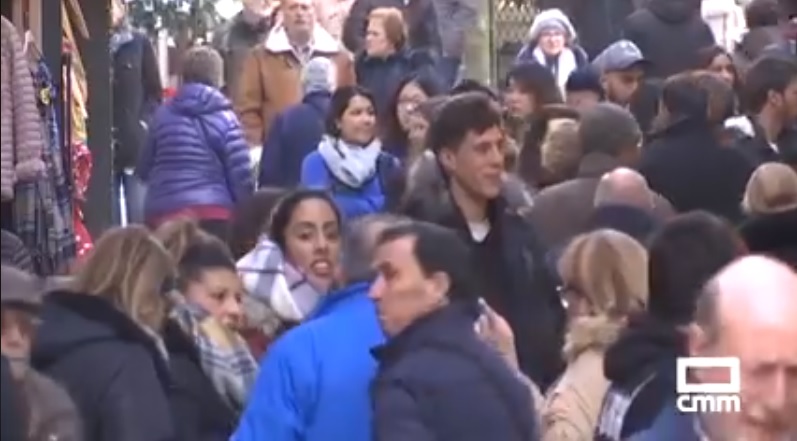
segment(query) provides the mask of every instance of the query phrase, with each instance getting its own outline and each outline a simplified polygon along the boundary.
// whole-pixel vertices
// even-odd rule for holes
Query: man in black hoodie
[[[636,11],[627,18],[624,29],[624,37],[637,45],[651,65],[646,74],[651,78],[665,79],[671,75],[689,70],[698,63],[698,51],[716,43],[710,27],[703,21],[700,12],[701,0],[650,0],[645,7]]]

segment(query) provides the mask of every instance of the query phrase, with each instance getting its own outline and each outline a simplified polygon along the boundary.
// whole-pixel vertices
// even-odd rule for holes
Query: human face
[[[585,110],[600,102],[600,95],[591,91],[573,91],[567,92],[566,101],[567,105],[577,110]]]
[[[2,316],[2,329],[0,333],[0,350],[5,357],[9,360],[12,370],[17,375],[21,375],[27,369],[32,340],[39,323],[38,318],[34,315],[22,309],[9,307],[3,307],[1,312]]]
[[[199,306],[225,326],[231,329],[237,329],[240,325],[243,314],[242,301],[244,290],[242,282],[234,270],[223,268],[211,268],[203,271],[197,279],[189,283],[184,292],[185,297],[191,302]]]
[[[515,118],[525,118],[529,116],[534,112],[536,105],[535,100],[533,95],[522,90],[515,80],[510,78],[505,93],[505,104],[509,115]]]
[[[365,39],[365,49],[367,54],[372,57],[385,57],[395,52],[396,49],[387,37],[384,26],[383,20],[378,18],[371,18],[368,22]]]
[[[282,3],[281,13],[286,31],[289,35],[297,35],[301,34],[310,36],[315,22],[315,9],[312,0],[284,0]]]
[[[794,321],[777,320],[765,321],[747,318],[745,314],[736,313],[734,317],[727,317],[723,323],[719,323],[717,341],[705,346],[705,350],[692,354],[698,356],[739,357],[741,365],[740,391],[741,413],[710,414],[709,424],[722,434],[735,434],[730,439],[769,440],[777,441],[788,438],[784,435],[797,433],[797,380],[797,326]],[[727,383],[729,379],[728,369],[699,369],[694,372],[700,383]],[[792,317],[797,316],[797,308],[793,308]],[[717,439],[727,439],[721,435]]]
[[[498,196],[502,187],[504,167],[507,154],[503,130],[499,127],[493,127],[480,134],[471,131],[459,146],[452,148],[444,148],[440,153],[440,159],[443,166],[452,178],[454,183],[473,198],[480,200],[491,200]]]
[[[125,4],[123,0],[115,0],[111,2],[111,23],[114,28],[120,26],[125,17],[127,13]]]
[[[448,287],[441,285],[439,276],[427,277],[423,272],[414,254],[415,238],[405,237],[381,245],[375,250],[374,265],[378,275],[370,290],[369,295],[376,305],[380,322],[387,335],[395,336],[416,320],[446,303],[445,295]]]
[[[338,121],[338,127],[341,133],[341,138],[345,141],[354,144],[363,146],[367,145],[374,139],[375,135],[376,120],[374,107],[371,101],[365,97],[357,95],[350,100],[348,106]]]
[[[608,100],[616,104],[623,106],[629,105],[631,101],[641,84],[644,72],[640,67],[634,67],[627,70],[611,72],[604,74],[602,81]]]
[[[559,55],[564,49],[566,45],[566,36],[564,32],[560,30],[548,30],[541,33],[538,44],[540,48],[546,55],[553,56]]]
[[[406,131],[410,131],[411,116],[415,113],[418,106],[430,98],[416,82],[409,82],[403,86],[398,96],[396,113],[399,123],[402,129]]]
[[[725,54],[718,54],[712,61],[708,67],[707,70],[716,74],[726,82],[730,86],[735,86],[736,80],[736,76],[732,60]]]
[[[322,199],[312,198],[303,201],[297,205],[292,214],[286,230],[286,247],[284,251],[289,262],[307,275],[314,286],[324,292],[331,286],[335,279],[338,267],[340,255],[340,227],[335,212],[328,202]]]
[[[782,111],[784,121],[787,125],[794,124],[797,120],[797,79],[795,77],[787,87],[782,94],[778,94],[775,100],[776,104]]]

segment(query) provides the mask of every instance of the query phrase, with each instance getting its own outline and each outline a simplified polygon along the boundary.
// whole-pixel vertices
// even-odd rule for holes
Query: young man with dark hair
[[[764,162],[784,162],[797,167],[797,133],[794,128],[797,123],[797,64],[794,60],[783,57],[770,56],[759,60],[747,71],[743,93],[743,102],[747,116],[734,119],[732,125],[739,130],[742,135],[736,145],[756,167]]]
[[[533,229],[507,201],[504,167],[507,153],[500,107],[484,93],[463,93],[453,97],[443,107],[428,131],[428,143],[436,158],[444,177],[446,205],[426,220],[454,229],[469,244],[480,272],[482,285],[478,294],[499,314],[506,318],[516,336],[520,368],[544,390],[556,379],[562,368],[561,350],[563,342],[564,312],[552,277],[544,263],[545,254]]]
[[[374,439],[380,441],[406,440],[477,441],[492,439],[507,441],[525,441],[538,439],[532,400],[520,377],[476,332],[473,321],[480,315],[479,292],[469,245],[453,230],[423,221],[388,228],[381,233],[374,258],[378,276],[370,291],[383,329],[388,337],[387,343],[373,351],[380,367],[372,386]]]

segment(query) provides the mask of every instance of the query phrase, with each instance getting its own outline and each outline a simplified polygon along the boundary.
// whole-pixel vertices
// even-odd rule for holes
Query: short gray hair
[[[197,46],[189,50],[184,56],[182,64],[182,83],[199,83],[216,88],[220,88],[223,84],[224,80],[224,61],[220,54],[214,48],[207,46]]]
[[[372,265],[372,261],[379,233],[385,228],[405,222],[409,222],[408,218],[391,214],[375,214],[362,217],[349,222],[344,233],[343,244],[342,270],[347,284],[373,280],[376,275]]]

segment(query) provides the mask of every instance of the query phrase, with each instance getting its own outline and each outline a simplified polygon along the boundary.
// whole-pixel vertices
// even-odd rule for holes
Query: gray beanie
[[[224,79],[224,62],[220,54],[214,48],[207,46],[199,46],[191,49],[185,53],[182,65],[182,79],[183,83],[198,83],[207,85],[212,87],[219,88],[223,85]]]
[[[306,95],[312,92],[324,91],[329,92],[333,91],[335,87],[333,83],[333,75],[335,67],[333,63],[329,58],[321,57],[314,57],[304,67],[301,74],[301,81],[303,94]]]
[[[36,308],[41,304],[42,296],[44,289],[43,283],[36,277],[21,270],[10,266],[3,265],[0,268],[0,302],[4,303],[9,303]]]

